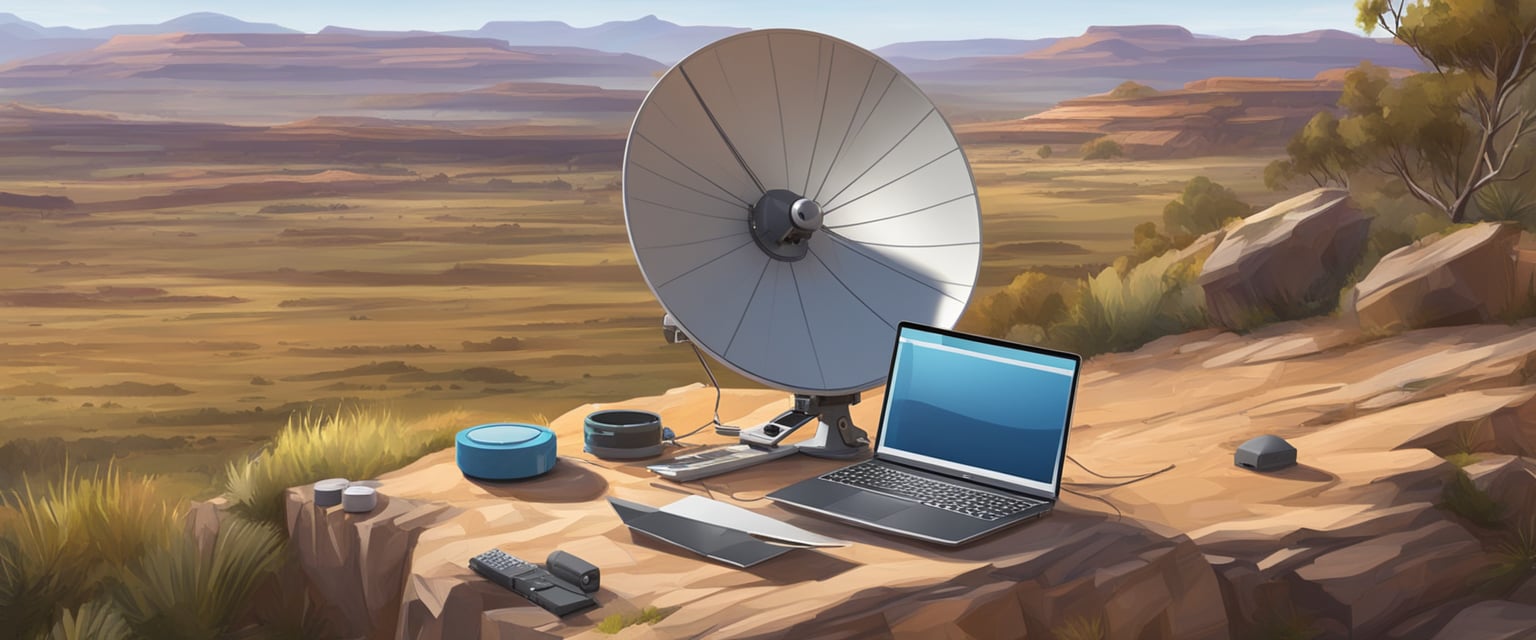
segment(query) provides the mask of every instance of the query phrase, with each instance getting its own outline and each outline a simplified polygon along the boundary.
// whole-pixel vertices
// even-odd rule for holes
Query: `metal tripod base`
[[[842,396],[817,396],[795,395],[795,410],[819,415],[819,424],[814,437],[798,444],[799,452],[815,457],[837,459],[846,459],[860,456],[867,451],[869,442],[866,432],[853,424],[849,410],[850,406],[860,401],[860,395],[856,393]]]

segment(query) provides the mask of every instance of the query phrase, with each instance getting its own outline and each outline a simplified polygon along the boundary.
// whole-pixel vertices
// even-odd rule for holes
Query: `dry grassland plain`
[[[384,162],[311,157],[302,163],[262,157],[194,161],[132,148],[88,145],[63,151],[0,157],[0,173],[13,193],[67,195],[76,208],[55,212],[0,208],[0,459],[0,486],[16,486],[22,471],[54,470],[64,456],[84,467],[115,457],[125,470],[160,474],[179,490],[198,497],[215,493],[226,462],[255,452],[294,412],[376,404],[411,417],[460,408],[508,420],[557,415],[583,402],[609,402],[707,380],[689,348],[662,342],[661,311],[633,261],[624,226],[616,158],[581,163],[529,164],[400,157]],[[1035,149],[998,145],[966,148],[982,198],[985,249],[978,296],[1004,284],[1026,267],[1074,274],[1095,271],[1128,249],[1133,225],[1160,218],[1162,207],[1194,175],[1207,175],[1260,206],[1282,198],[1262,187],[1262,168],[1273,156],[1083,162],[1061,148],[1052,159],[1036,158]],[[716,364],[715,371],[725,386],[756,386]]]

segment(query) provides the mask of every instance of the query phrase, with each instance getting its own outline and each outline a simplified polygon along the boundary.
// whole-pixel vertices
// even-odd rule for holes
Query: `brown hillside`
[[[377,109],[478,109],[512,111],[582,112],[616,112],[631,113],[637,109],[645,95],[645,91],[605,89],[597,86],[538,82],[508,82],[470,91],[377,95],[360,98],[358,106]]]
[[[1281,146],[1317,112],[1334,107],[1341,92],[1346,69],[1326,71],[1309,80],[1217,77],[1186,83],[1183,88],[1145,96],[1118,98],[1107,94],[1064,101],[1048,111],[1018,119],[960,125],[956,131],[964,143],[994,142],[1075,145],[1104,136],[1117,140],[1131,157],[1183,157]]]

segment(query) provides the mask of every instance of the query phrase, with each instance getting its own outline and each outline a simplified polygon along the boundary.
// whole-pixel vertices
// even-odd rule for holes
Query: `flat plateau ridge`
[[[1457,469],[1444,456],[1469,446],[1479,452],[1466,470],[1476,484],[1517,512],[1529,513],[1536,431],[1536,325],[1481,325],[1421,330],[1370,340],[1348,325],[1328,318],[1274,325],[1246,335],[1209,330],[1161,339],[1135,352],[1098,357],[1086,363],[1068,451],[1101,474],[1133,475],[1176,463],[1172,472],[1120,487],[1068,465],[1064,480],[1120,507],[1123,519],[1099,501],[1069,492],[1055,515],[959,549],[942,549],[810,517],[755,499],[782,485],[841,465],[803,456],[681,487],[653,479],[642,465],[596,461],[581,452],[581,419],[592,410],[619,407],[657,411],[675,429],[707,422],[715,393],[696,384],[657,396],[576,408],[553,422],[563,458],[551,475],[523,483],[481,484],[464,480],[447,449],[379,479],[384,506],[366,518],[315,509],[303,487],[289,492],[288,523],[309,582],[351,637],[482,638],[610,637],[594,629],[599,620],[653,606],[671,614],[653,625],[628,628],[620,637],[804,637],[808,634],[945,637],[1042,637],[1097,623],[1107,638],[1249,638],[1300,619],[1323,637],[1448,638],[1499,628],[1536,629],[1536,584],[1516,585],[1495,594],[1479,590],[1497,564],[1494,535],[1436,506]],[[712,496],[854,544],[845,548],[791,553],[747,571],[704,560],[625,530],[604,495],[660,506],[686,493]],[[560,548],[594,562],[604,571],[599,609],[560,620],[475,576],[465,567],[468,558],[493,546],[532,560]],[[1233,466],[1232,453],[1241,442],[1267,432],[1287,437],[1300,449],[1298,467],[1262,475]],[[789,406],[778,391],[732,390],[726,392],[720,415],[731,424],[752,424]],[[882,399],[879,389],[854,408],[855,421],[873,431]]]

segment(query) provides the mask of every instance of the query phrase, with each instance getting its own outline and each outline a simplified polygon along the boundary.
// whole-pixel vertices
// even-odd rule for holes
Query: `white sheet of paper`
[[[799,546],[827,547],[848,546],[850,542],[822,536],[740,507],[700,496],[688,496],[658,509],[663,512],[744,532],[762,538],[776,539]]]

